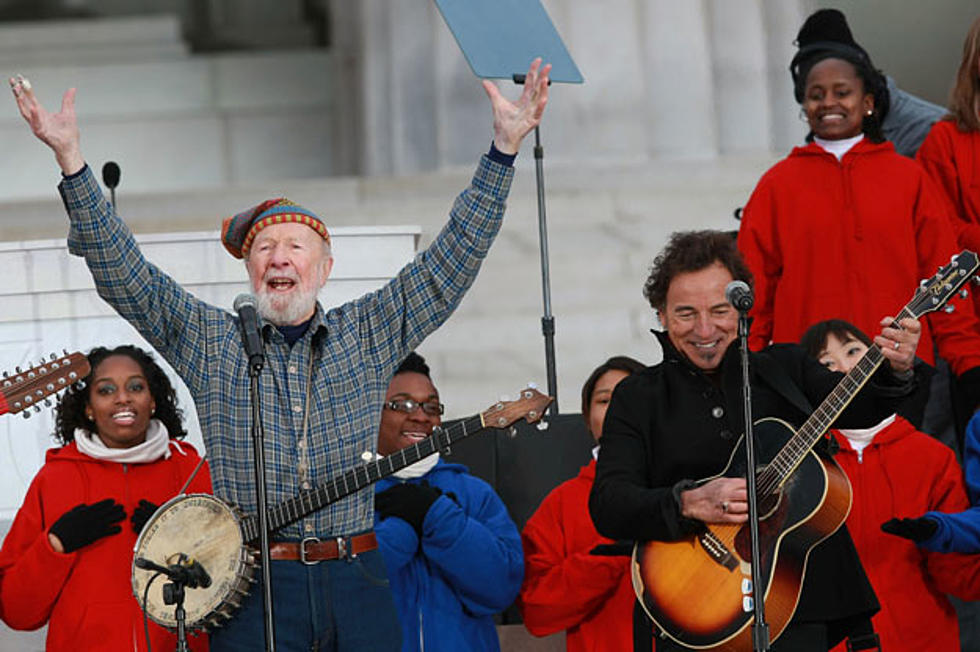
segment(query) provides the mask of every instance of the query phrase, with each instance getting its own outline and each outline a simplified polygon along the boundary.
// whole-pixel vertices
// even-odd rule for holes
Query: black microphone
[[[725,291],[725,297],[728,302],[740,312],[747,312],[752,308],[754,300],[753,294],[748,284],[743,281],[735,280],[727,284]]]
[[[113,189],[117,187],[119,183],[121,175],[121,171],[119,165],[113,161],[109,161],[103,165],[102,172],[102,177],[105,184],[108,188]]]
[[[171,581],[180,583],[190,588],[208,588],[212,582],[210,576],[199,562],[182,553],[179,555],[180,563],[165,567],[142,557],[135,558],[134,563],[136,567],[165,574]]]
[[[260,372],[264,364],[264,346],[259,330],[259,324],[256,299],[253,295],[243,293],[237,296],[234,302],[234,308],[239,317],[244,345],[250,369],[256,373]]]
[[[113,161],[109,161],[103,165],[102,172],[103,183],[109,188],[111,196],[111,202],[114,209],[117,207],[116,202],[115,189],[119,183],[121,175],[121,171],[119,165]]]

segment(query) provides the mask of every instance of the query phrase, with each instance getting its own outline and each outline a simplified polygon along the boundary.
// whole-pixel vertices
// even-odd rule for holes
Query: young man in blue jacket
[[[403,631],[403,651],[496,651],[500,649],[493,616],[510,605],[517,596],[523,577],[523,555],[519,532],[499,497],[487,483],[469,474],[465,466],[444,462],[436,453],[377,483],[375,502],[375,530],[387,569]],[[440,425],[443,408],[424,359],[413,351],[398,368],[388,386],[380,424],[378,452],[387,456],[431,436],[433,428]]]

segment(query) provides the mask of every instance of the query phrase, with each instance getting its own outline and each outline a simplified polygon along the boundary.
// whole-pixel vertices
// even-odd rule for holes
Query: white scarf
[[[840,429],[839,431],[849,442],[851,446],[857,453],[859,462],[861,462],[863,457],[863,451],[872,441],[877,434],[886,427],[890,425],[895,421],[896,415],[893,414],[876,425],[866,429],[849,429],[851,430]]]
[[[394,476],[400,479],[406,480],[421,477],[427,473],[438,463],[440,456],[438,452],[423,458],[412,464],[394,473]]]
[[[127,448],[110,448],[105,445],[101,438],[85,429],[75,428],[75,441],[80,452],[96,459],[122,463],[146,463],[169,458],[171,454],[169,447],[170,440],[168,431],[165,425],[157,419],[151,419],[147,429],[145,441],[135,446]]]

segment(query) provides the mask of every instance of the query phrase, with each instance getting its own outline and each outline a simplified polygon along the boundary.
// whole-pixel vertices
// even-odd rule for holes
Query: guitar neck
[[[877,345],[872,344],[861,359],[845,376],[767,466],[764,472],[767,488],[771,490],[781,486],[849,404],[853,398],[886,359]],[[913,315],[906,308],[895,318],[896,322]],[[760,476],[760,487],[763,480]]]
[[[296,496],[267,509],[268,526],[270,531],[274,531],[294,522],[370,485],[440,450],[446,449],[455,443],[486,428],[482,415],[476,415],[455,423],[447,429],[437,429],[426,439],[375,461],[355,467],[325,484],[302,492]],[[241,528],[246,542],[252,542],[258,539],[260,530],[257,516],[248,516],[242,520]]]

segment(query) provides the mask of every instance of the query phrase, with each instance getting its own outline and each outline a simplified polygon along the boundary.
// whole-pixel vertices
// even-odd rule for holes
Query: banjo
[[[137,567],[135,560],[142,558],[162,566],[179,565],[191,560],[198,562],[211,577],[210,585],[185,592],[184,604],[187,630],[210,631],[225,624],[240,606],[255,580],[258,552],[253,546],[260,534],[258,516],[249,515],[209,494],[177,495],[159,508],[145,525],[136,542],[132,570],[132,588],[137,601],[150,619],[164,627],[177,630],[177,622],[173,607],[164,602],[164,584],[152,585],[157,572]],[[436,452],[450,453],[450,445],[483,430],[508,428],[522,418],[530,424],[540,420],[553,399],[530,387],[523,390],[516,401],[500,401],[481,413],[454,423],[446,429],[436,428],[429,437],[388,456],[356,467],[322,485],[268,508],[267,512],[270,531],[274,531],[370,485]]]

